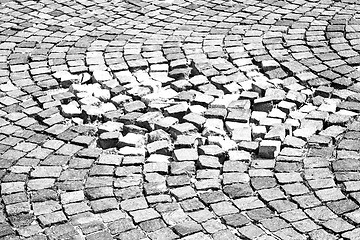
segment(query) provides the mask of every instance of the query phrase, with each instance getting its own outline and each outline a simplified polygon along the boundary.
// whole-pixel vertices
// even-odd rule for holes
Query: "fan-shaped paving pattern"
[[[177,0],[155,1],[4,1],[0,2],[0,165],[1,189],[0,239],[132,239],[284,239],[359,239],[360,169],[359,71],[360,59],[359,21],[360,5],[355,0],[221,1],[193,1]]]

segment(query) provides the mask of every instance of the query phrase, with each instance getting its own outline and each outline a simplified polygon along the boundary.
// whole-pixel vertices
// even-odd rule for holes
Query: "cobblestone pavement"
[[[0,174],[1,184],[0,239],[62,240],[69,239],[104,240],[169,239],[199,240],[264,239],[303,240],[360,239],[360,71],[360,2],[355,0],[232,0],[189,1],[185,0],[146,1],[138,0],[60,0],[18,1],[0,0]]]

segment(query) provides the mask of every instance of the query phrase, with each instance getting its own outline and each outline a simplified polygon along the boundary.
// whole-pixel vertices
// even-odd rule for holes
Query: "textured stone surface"
[[[142,1],[11,1],[0,1],[0,176],[1,184],[0,239],[7,239],[197,239],[359,239],[360,168],[359,69],[359,3],[353,0],[251,1],[211,1]]]

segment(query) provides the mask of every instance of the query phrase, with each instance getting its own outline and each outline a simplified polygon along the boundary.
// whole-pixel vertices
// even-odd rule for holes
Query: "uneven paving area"
[[[150,1],[63,0],[17,1],[0,0],[0,174],[1,184],[0,239],[62,240],[69,239],[104,240],[169,239],[199,240],[264,239],[303,240],[360,239],[360,2],[355,0],[272,0],[194,1],[180,0]]]

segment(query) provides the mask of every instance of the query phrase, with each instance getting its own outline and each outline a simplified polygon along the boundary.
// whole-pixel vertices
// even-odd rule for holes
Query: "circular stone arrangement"
[[[360,55],[360,4],[354,0],[317,0],[189,1],[185,0],[159,1],[128,0],[124,1],[6,1],[0,1],[0,177],[1,181],[0,239],[56,240],[74,239],[95,240],[119,239],[124,240],[149,239],[219,240],[224,239],[290,240],[360,239]]]

